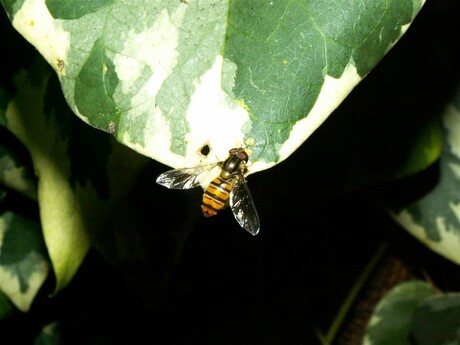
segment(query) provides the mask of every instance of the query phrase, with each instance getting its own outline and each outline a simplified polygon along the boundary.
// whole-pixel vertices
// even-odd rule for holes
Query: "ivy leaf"
[[[61,329],[60,328],[60,324],[57,322],[53,322],[44,326],[34,341],[34,345],[58,345],[63,344],[64,341],[61,339],[63,338]]]
[[[248,2],[243,0],[136,1],[104,0],[85,3],[73,0],[2,0],[3,4],[15,28],[36,47],[58,73],[66,98],[74,112],[90,125],[114,134],[119,141],[141,153],[173,167],[191,166],[205,161],[225,158],[231,147],[246,146],[252,155],[249,173],[269,168],[288,157],[329,115],[355,86],[379,61],[404,33],[422,6],[424,0],[394,0],[384,1],[366,0],[357,2],[330,0]],[[198,154],[205,145],[211,149],[206,158]]]
[[[42,229],[56,279],[56,291],[62,289],[73,277],[85,256],[93,240],[104,227],[115,207],[128,190],[148,159],[119,144],[109,135],[85,125],[74,116],[63,99],[57,79],[50,77],[52,70],[40,59],[34,63],[29,72],[22,71],[14,78],[18,92],[8,106],[5,118],[6,126],[26,147],[29,151],[38,180],[38,199]]]
[[[431,297],[424,301],[417,309],[413,318],[413,336],[417,345],[456,345],[460,344],[460,293],[450,293],[444,295]]]
[[[12,98],[11,94],[3,84],[6,81],[1,79],[0,84],[0,146],[0,185],[20,193],[25,196],[31,199],[36,199],[36,182],[32,172],[30,161],[26,150],[17,139],[2,127],[6,126],[6,109],[8,104]],[[4,193],[3,189],[1,192]]]
[[[410,339],[412,320],[414,314],[419,304],[427,298],[438,293],[432,286],[424,282],[418,281],[412,281],[399,284],[387,293],[377,306],[368,325],[365,337],[363,343],[365,345],[386,345],[390,344],[407,345],[413,344]]]
[[[36,295],[49,273],[49,262],[40,227],[39,222],[9,211],[0,213],[0,289],[13,303],[20,311],[27,311],[30,307]]]
[[[0,143],[0,184],[6,187],[14,190],[31,199],[36,199],[36,182],[34,177],[30,170],[30,167],[24,162],[6,146]]]
[[[396,221],[428,247],[454,262],[460,265],[460,196],[458,192],[460,188],[460,105],[460,93],[457,93],[456,98],[445,110],[443,117],[443,130],[444,134],[443,151],[441,155],[435,184],[428,192],[412,202],[401,206],[400,203],[387,201],[387,205],[391,206],[391,213]]]

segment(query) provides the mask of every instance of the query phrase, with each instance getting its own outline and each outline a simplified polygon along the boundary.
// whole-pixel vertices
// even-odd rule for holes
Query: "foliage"
[[[360,2],[338,1],[281,2],[265,1],[251,4],[244,1],[175,1],[166,4],[160,0],[127,2],[118,0],[100,1],[88,7],[74,1],[19,1],[2,1],[14,27],[38,49],[58,74],[66,98],[75,113],[95,127],[114,134],[118,140],[139,152],[173,167],[196,165],[201,159],[197,154],[205,144],[222,160],[230,148],[244,145],[252,149],[252,164],[249,173],[268,168],[289,156],[323,121],[360,80],[368,73],[403,34],[421,7],[422,0],[364,1]]]
[[[460,340],[458,331],[460,327],[460,294],[442,294],[429,284],[419,281],[411,281],[396,286],[380,301],[369,324],[366,338],[363,344],[368,345],[390,344],[407,345],[415,343],[421,345],[428,345],[457,344]],[[410,341],[411,336],[414,342]]]

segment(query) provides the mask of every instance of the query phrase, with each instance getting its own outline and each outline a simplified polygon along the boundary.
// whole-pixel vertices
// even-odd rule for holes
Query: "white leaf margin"
[[[460,265],[460,204],[449,202],[449,209],[445,212],[451,212],[457,217],[459,228],[454,228],[447,226],[443,215],[437,215],[435,219],[436,229],[440,236],[440,241],[433,241],[428,237],[426,228],[420,224],[416,222],[410,212],[406,209],[396,212],[390,212],[390,215],[404,228],[412,235],[429,248],[435,252]],[[448,150],[448,153],[460,159],[460,112],[453,104],[447,106],[443,116],[443,122],[445,130],[447,143],[444,148],[444,151]],[[460,181],[460,166],[450,163],[449,167]],[[426,216],[435,216],[430,214]]]
[[[10,212],[6,212],[0,215],[0,289],[21,312],[26,312],[30,309],[35,297],[45,281],[50,271],[50,264],[44,255],[34,250],[30,251],[23,257],[21,261],[6,265],[2,259],[3,246],[5,245],[4,240],[5,233],[8,231],[15,231],[15,229],[8,228],[12,217],[16,215]],[[28,276],[26,281],[27,289],[21,289],[21,284],[20,280],[25,278],[21,274],[26,271],[30,271],[30,267],[34,268],[33,272]],[[12,273],[14,272],[20,273],[19,275]]]
[[[152,123],[147,125],[144,133],[146,138],[152,138],[144,145],[135,144],[125,133],[118,139],[138,152],[174,168],[185,167],[209,163],[227,158],[229,148],[252,146],[251,138],[246,138],[243,128],[251,118],[242,105],[231,99],[221,88],[223,72],[223,56],[216,52],[215,61],[212,67],[196,80],[196,88],[188,106],[187,115],[191,128],[187,138],[185,156],[178,155],[170,151],[170,129],[167,121],[161,121],[162,116],[152,116]],[[289,138],[277,149],[280,159],[276,162],[253,161],[248,167],[248,174],[267,169],[279,163],[290,156],[328,117],[362,79],[358,74],[353,62],[350,61],[341,78],[337,79],[326,76],[321,92],[313,108],[307,116],[293,125]],[[58,74],[62,75],[66,71],[61,68],[68,60],[67,56],[70,48],[70,32],[64,30],[61,22],[53,18],[46,7],[45,0],[26,0],[13,18],[13,26],[36,47]],[[161,35],[161,45],[177,49],[176,35]],[[129,75],[133,70],[124,71],[133,67],[121,61],[115,68],[122,82],[122,75]],[[177,7],[176,13],[165,13],[169,18],[180,18],[182,12],[193,4]],[[216,122],[216,113],[220,120],[230,118],[239,120],[225,122],[227,126],[213,126],[211,131],[208,125]],[[204,143],[212,148],[212,153],[205,158],[198,154]],[[160,72],[160,76],[154,74],[147,85],[156,85],[161,81],[154,78],[166,79]],[[401,28],[401,37],[405,32],[409,25]],[[74,112],[84,120],[84,116],[74,108]],[[122,88],[130,86],[128,79]],[[420,0],[420,8],[426,0]],[[225,34],[224,25],[221,34]],[[160,15],[158,20],[165,20]],[[223,10],[222,17],[227,14]],[[392,49],[392,43],[387,50]],[[169,52],[168,57],[175,52]]]

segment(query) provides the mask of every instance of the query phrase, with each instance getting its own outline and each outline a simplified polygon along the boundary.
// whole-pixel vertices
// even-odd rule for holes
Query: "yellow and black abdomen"
[[[233,179],[225,179],[220,176],[213,179],[204,193],[201,206],[203,213],[205,217],[210,217],[216,215],[218,211],[224,208],[228,200],[233,187]]]

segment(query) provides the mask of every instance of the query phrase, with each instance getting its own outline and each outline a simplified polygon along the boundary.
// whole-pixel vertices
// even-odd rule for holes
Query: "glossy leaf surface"
[[[56,278],[56,290],[60,289],[70,281],[87,253],[93,239],[107,222],[113,209],[119,200],[126,192],[145,162],[144,158],[116,142],[107,134],[95,130],[75,118],[65,103],[55,78],[51,77],[51,72],[41,59],[34,62],[29,72],[23,71],[14,77],[18,92],[8,105],[5,117],[5,125],[25,146],[29,152],[38,181],[38,200],[43,233]]]
[[[47,277],[50,266],[39,223],[38,221],[11,212],[7,211],[0,214],[0,289],[13,303],[20,311],[27,311],[30,307],[38,291]]]
[[[114,134],[118,140],[141,153],[173,167],[186,167],[209,161],[198,154],[204,144],[212,148],[208,159],[224,159],[231,147],[246,146],[252,150],[250,173],[270,167],[288,157],[329,115],[355,86],[379,61],[404,33],[421,7],[422,0],[360,1],[313,0],[305,1],[182,1],[166,2],[158,0],[129,2],[117,0],[89,2],[46,0],[2,0],[3,4],[15,28],[35,46],[58,73],[67,100],[75,113],[93,126]]]
[[[392,344],[405,345],[411,345],[411,329],[413,316],[419,304],[427,298],[438,293],[434,288],[425,282],[417,281],[403,283],[398,285],[388,292],[378,304],[368,325],[366,334],[363,345],[388,345]]]
[[[436,173],[436,177],[432,187],[422,196],[410,203],[397,207],[393,205],[392,215],[404,228],[430,248],[456,263],[460,264],[460,163],[460,107],[457,99],[446,107],[443,117],[443,128],[444,144],[443,152],[440,158]]]

